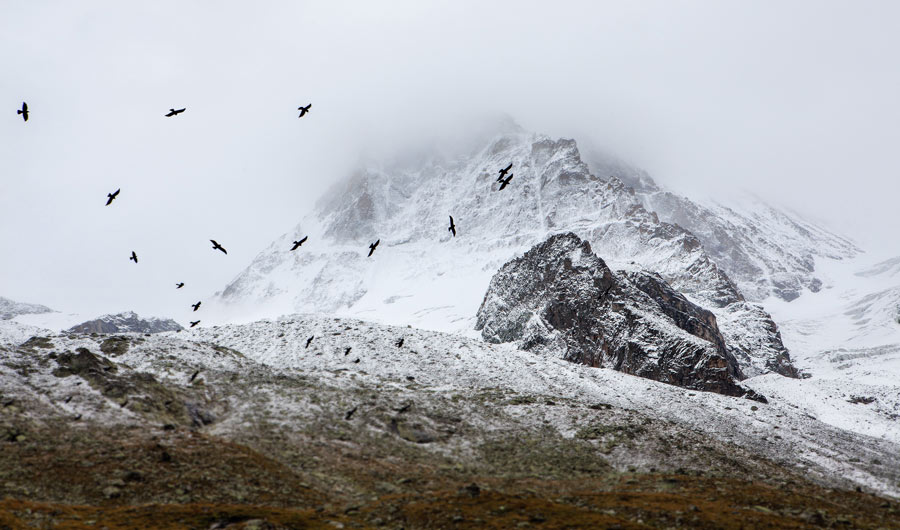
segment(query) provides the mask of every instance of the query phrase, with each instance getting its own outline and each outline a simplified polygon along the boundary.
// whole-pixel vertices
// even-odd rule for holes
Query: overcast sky
[[[199,299],[225,286],[270,240],[291,229],[329,184],[346,175],[364,153],[399,150],[414,139],[484,113],[506,113],[530,130],[592,142],[649,171],[658,182],[676,191],[717,195],[743,187],[814,217],[873,251],[900,253],[897,195],[900,190],[900,2],[671,1],[649,2],[260,2],[45,2],[30,0],[0,4],[0,156],[0,296],[91,314],[133,309],[143,313],[176,316],[169,293],[176,281],[187,281]],[[27,125],[14,112],[25,99],[33,112]],[[228,257],[210,251],[210,237],[226,245]],[[298,121],[294,108],[312,102],[311,114]],[[104,208],[106,193],[123,189],[114,206]],[[162,117],[170,107],[189,109],[177,118]],[[126,260],[132,249],[139,253],[139,267]]]

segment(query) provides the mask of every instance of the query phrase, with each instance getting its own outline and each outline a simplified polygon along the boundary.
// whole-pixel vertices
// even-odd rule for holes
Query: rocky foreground
[[[733,527],[896,527],[900,522],[900,455],[898,444],[834,429],[775,401],[766,404],[707,392],[699,392],[456,336],[344,319],[298,316],[273,321],[157,335],[45,335],[0,350],[0,528],[38,527],[299,528],[560,528]]]

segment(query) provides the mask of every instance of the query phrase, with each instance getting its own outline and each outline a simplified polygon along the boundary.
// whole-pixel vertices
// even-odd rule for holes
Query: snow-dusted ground
[[[725,442],[729,442],[816,475],[846,478],[887,495],[900,495],[900,443],[894,438],[878,439],[839,429],[813,418],[806,410],[788,401],[774,399],[767,405],[711,393],[695,392],[605,369],[595,369],[521,351],[509,345],[492,345],[460,336],[405,327],[394,327],[356,320],[304,315],[295,315],[246,325],[234,325],[197,329],[180,334],[181,338],[224,345],[268,366],[329,380],[334,384],[350,379],[335,374],[348,373],[352,379],[377,385],[401,387],[409,376],[435,393],[470,392],[495,388],[511,389],[515,392],[570,399],[589,404],[606,403],[665,421],[672,421]],[[396,347],[396,341],[403,336],[404,346]],[[309,348],[304,347],[310,335],[314,338]]]
[[[748,386],[779,401],[790,403],[823,421],[843,429],[900,442],[900,325],[897,321],[897,313],[900,308],[900,277],[891,262],[871,263],[871,258],[864,256],[856,259],[840,261],[822,260],[817,266],[825,284],[819,293],[807,292],[790,303],[771,298],[764,303],[781,328],[782,336],[796,366],[810,377],[799,381],[786,381],[772,376],[761,376],[746,381]],[[851,402],[854,397],[874,399],[871,403]]]

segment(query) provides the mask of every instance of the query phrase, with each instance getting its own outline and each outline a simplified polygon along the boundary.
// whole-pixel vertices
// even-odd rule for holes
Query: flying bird
[[[133,261],[136,263],[138,263],[138,259],[136,253],[133,251],[132,250],[131,257],[128,259]]]
[[[375,242],[369,245],[369,252],[367,257],[371,257],[376,248],[379,244],[380,243],[380,239]]]
[[[402,336],[396,343],[396,345],[398,348],[403,346],[404,342],[404,338]]]
[[[352,362],[356,364],[360,363],[361,359],[360,358],[357,358]]]
[[[23,121],[27,122],[28,121],[29,113],[28,107],[26,102],[22,102],[22,107],[20,110],[16,110],[18,115],[22,115],[23,119]]]
[[[355,406],[345,414],[345,420],[350,420],[354,413],[357,411],[358,407],[359,406]]]
[[[116,198],[120,192],[120,189],[118,189],[114,192],[108,194],[108,199],[105,206],[109,206]]]
[[[300,116],[299,114],[298,118],[302,118],[306,113],[308,113],[311,107],[311,104],[306,105],[308,106],[302,107],[298,107],[297,111],[298,109],[300,112]]]
[[[311,336],[307,339],[306,343],[305,348],[308,348],[312,341],[313,341],[314,337],[315,336]]]
[[[202,302],[200,301],[199,300],[196,304],[192,304],[191,307],[193,307],[193,311],[196,312],[199,308]]]
[[[219,250],[225,254],[227,255],[227,253],[226,249],[219,244],[219,243],[212,239],[210,241],[213,245],[213,249],[215,250]]]
[[[502,191],[504,188],[508,186],[513,177],[513,175],[511,172],[508,177],[507,177],[501,181],[501,185],[498,190],[498,191]]]
[[[185,108],[179,109],[177,110],[173,108],[171,108],[169,112],[164,116],[169,117],[175,116],[185,111],[187,109]]]
[[[352,347],[347,347],[345,351],[344,356],[347,356],[350,352],[352,349]]]
[[[449,216],[450,220],[450,225],[448,229],[452,234],[454,238],[456,235],[456,227],[452,216]]]
[[[201,321],[199,320],[195,321],[190,322],[190,327],[192,328],[198,325]]]
[[[184,282],[179,282],[181,283],[176,283],[176,289],[180,289],[181,288],[185,285]]]
[[[501,182],[504,178],[507,172],[512,168],[513,164],[511,162],[507,167],[500,170],[499,169],[499,174],[500,174],[497,180],[497,182]]]
[[[293,251],[300,247],[308,238],[308,236],[304,236],[301,240],[297,241],[293,241],[293,246],[290,251]]]
[[[189,380],[189,382],[193,382],[198,375],[199,375],[200,371],[198,370],[193,373]]]

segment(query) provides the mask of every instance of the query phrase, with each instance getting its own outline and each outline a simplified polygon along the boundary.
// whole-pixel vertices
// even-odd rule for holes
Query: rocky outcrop
[[[596,367],[604,367],[679,386],[737,396],[747,395],[747,391],[736,383],[744,376],[718,328],[715,315],[691,302],[656,275],[642,272],[613,272],[592,250],[590,244],[572,233],[553,235],[521,256],[505,264],[493,278],[478,313],[476,327],[488,343],[517,342],[522,349],[563,357],[569,361]]]
[[[143,318],[132,312],[125,312],[113,315],[105,315],[96,319],[79,324],[69,329],[69,333],[124,333],[128,332],[145,333],[156,333],[168,331],[179,331],[184,328],[171,319]]]

